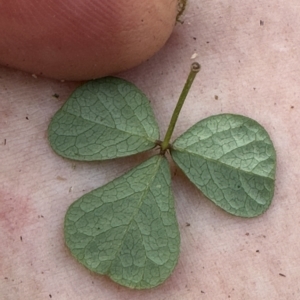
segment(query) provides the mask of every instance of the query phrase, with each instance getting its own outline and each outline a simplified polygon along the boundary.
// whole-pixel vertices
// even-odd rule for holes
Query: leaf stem
[[[199,63],[195,62],[193,63],[192,63],[190,72],[187,79],[175,108],[168,128],[164,139],[160,147],[161,147],[161,154],[164,154],[165,152],[169,147],[169,142],[171,138],[173,132],[180,112],[185,100],[188,93],[195,78],[201,67]]]

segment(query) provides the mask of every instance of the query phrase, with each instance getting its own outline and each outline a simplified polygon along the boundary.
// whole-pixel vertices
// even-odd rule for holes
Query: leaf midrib
[[[240,168],[234,168],[234,167],[230,165],[212,158],[206,157],[197,153],[189,151],[186,149],[181,149],[176,147],[176,149],[174,146],[173,151],[183,152],[181,153],[187,153],[190,155],[198,156],[207,161],[212,162],[210,163],[220,164],[225,166],[233,170],[237,170],[246,174],[258,176],[258,177],[266,179],[274,180],[274,178],[267,176],[263,176],[256,173],[247,171]]]
[[[131,221],[128,224],[123,236],[122,242],[120,242],[120,244],[119,249],[114,253],[116,253],[114,259],[112,259],[112,260],[108,269],[107,268],[109,275],[110,273],[111,265],[116,258],[117,256],[120,252],[123,244],[124,244],[124,240],[133,221],[138,213],[143,202],[143,201],[145,194],[147,194],[153,181],[157,174],[157,170],[158,170],[161,163],[161,157],[158,158],[155,169],[155,173],[153,170],[153,175],[147,186],[147,188],[145,188],[144,192],[142,192],[139,202],[140,202],[137,208],[135,213],[133,214],[132,215]]]
[[[124,133],[129,134],[132,136],[135,136],[144,138],[149,141],[155,143],[156,139],[151,139],[147,134],[146,136],[137,134],[138,133],[134,133],[120,129],[119,128],[106,125],[99,123],[93,122],[87,119],[82,117],[81,115],[79,116],[76,115],[68,111],[64,110],[63,111],[68,114],[77,117],[75,118],[80,118],[92,124],[95,124],[92,126],[98,125],[113,129],[117,130]],[[92,128],[89,128],[88,130],[81,132],[84,133]],[[144,126],[143,128],[145,129]]]

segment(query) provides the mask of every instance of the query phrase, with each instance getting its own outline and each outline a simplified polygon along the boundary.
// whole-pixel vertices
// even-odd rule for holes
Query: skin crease
[[[36,0],[18,1],[14,0],[8,1],[1,0],[0,5],[1,10],[0,27],[0,64],[29,72],[37,75],[66,80],[85,80],[123,71],[137,65],[146,60],[159,50],[165,43],[169,37],[174,27],[177,11],[177,0],[119,0],[115,1],[103,0],[74,0],[58,1],[50,0],[46,3]]]

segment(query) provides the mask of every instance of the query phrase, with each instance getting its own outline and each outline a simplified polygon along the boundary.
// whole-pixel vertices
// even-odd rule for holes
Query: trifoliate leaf
[[[53,149],[60,155],[71,159],[88,161],[95,160],[102,160],[126,156],[141,152],[155,147],[155,142],[159,137],[159,129],[148,100],[144,94],[136,87],[132,84],[119,78],[111,77],[107,77],[101,79],[90,81],[77,89],[70,97],[60,110],[54,116],[49,126],[48,133],[50,143]]]
[[[216,204],[228,212],[238,216],[249,217],[254,217],[264,212],[269,206],[272,200],[274,192],[275,173],[276,165],[276,157],[275,150],[268,134],[263,127],[253,120],[243,116],[228,114],[221,114],[204,119],[193,126],[175,141],[171,153],[173,158],[176,163],[196,186],[202,191],[204,195],[210,199]]]
[[[65,219],[65,242],[78,261],[94,272],[107,275],[116,282],[127,287],[141,289],[154,287],[160,284],[169,277],[177,262],[179,254],[180,237],[175,213],[173,197],[170,186],[170,174],[168,162],[163,156],[157,155],[147,160],[124,175],[101,187],[85,195],[72,204],[68,210]]]

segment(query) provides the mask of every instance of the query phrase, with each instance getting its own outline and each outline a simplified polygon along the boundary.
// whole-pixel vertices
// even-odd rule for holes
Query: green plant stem
[[[199,63],[195,62],[191,64],[191,69],[186,82],[180,96],[176,106],[173,113],[171,120],[164,139],[160,147],[161,147],[161,154],[164,154],[167,149],[168,149],[170,140],[173,132],[180,112],[185,100],[188,93],[195,78],[201,67]]]

